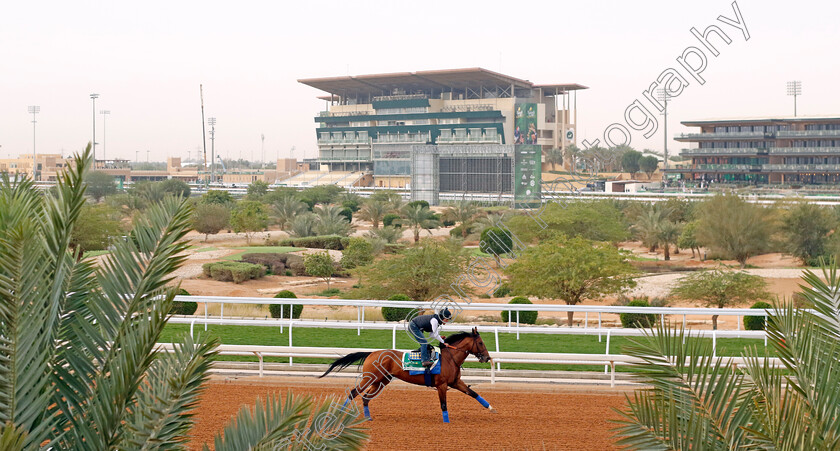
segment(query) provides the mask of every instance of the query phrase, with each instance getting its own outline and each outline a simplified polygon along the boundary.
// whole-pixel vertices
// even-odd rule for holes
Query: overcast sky
[[[578,83],[591,87],[578,95],[578,138],[595,140],[611,122],[623,122],[625,109],[665,68],[681,68],[675,60],[688,46],[701,46],[688,30],[716,24],[733,40],[728,46],[713,38],[721,55],[709,58],[702,85],[689,76],[689,86],[669,107],[669,135],[687,131],[678,121],[712,117],[793,115],[793,100],[785,94],[785,81],[802,80],[803,93],[798,102],[799,115],[840,114],[840,57],[840,2],[805,0],[795,2],[743,0],[737,2],[751,38],[746,42],[741,31],[717,20],[720,15],[735,19],[730,0],[684,2],[671,0],[588,2],[533,1],[521,2],[397,1],[364,2],[323,0],[315,2],[179,2],[167,1],[113,2],[95,1],[7,2],[0,10],[0,157],[32,152],[33,131],[27,106],[38,105],[37,152],[66,153],[80,150],[91,139],[93,111],[89,93],[96,93],[98,154],[103,144],[108,157],[146,160],[147,149],[153,162],[169,156],[194,157],[202,144],[199,84],[203,84],[206,117],[217,117],[216,152],[227,158],[260,159],[260,135],[264,133],[266,160],[288,156],[293,145],[297,158],[317,156],[314,116],[325,107],[318,91],[295,81],[302,78],[469,67],[481,67],[538,83]],[[662,150],[662,128],[648,140],[634,132],[631,146]],[[111,110],[104,127],[100,111]],[[682,145],[669,141],[671,151]]]

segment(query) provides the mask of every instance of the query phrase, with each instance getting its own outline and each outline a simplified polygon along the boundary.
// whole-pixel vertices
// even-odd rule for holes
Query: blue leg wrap
[[[487,401],[480,396],[478,396],[475,398],[483,407],[488,408],[490,405]]]
[[[346,408],[347,406],[351,401],[352,400],[348,397],[345,401],[343,405],[342,404],[342,408]]]
[[[370,419],[371,417],[370,413],[369,408],[368,406],[364,406],[364,414],[367,419]]]
[[[446,423],[450,423],[449,418],[449,416],[448,411],[443,411],[442,414],[443,418],[443,422]]]

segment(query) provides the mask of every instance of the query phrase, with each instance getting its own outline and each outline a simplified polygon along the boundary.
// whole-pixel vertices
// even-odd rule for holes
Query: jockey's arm
[[[432,318],[431,321],[432,330],[430,333],[430,338],[433,338],[440,342],[444,347],[450,347],[444,341],[443,337],[440,336],[439,331],[443,324],[438,321],[437,318]]]

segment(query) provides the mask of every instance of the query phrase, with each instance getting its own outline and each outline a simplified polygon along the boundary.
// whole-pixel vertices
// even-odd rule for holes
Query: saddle
[[[421,348],[405,353],[408,355],[408,360],[414,362],[414,361],[421,362]],[[430,349],[430,360],[433,362],[438,361],[440,348],[439,347],[431,346]]]

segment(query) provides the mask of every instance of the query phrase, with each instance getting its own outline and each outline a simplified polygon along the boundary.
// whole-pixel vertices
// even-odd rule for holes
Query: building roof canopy
[[[519,88],[543,88],[547,95],[578,89],[588,89],[583,85],[573,84],[535,85],[529,81],[520,79],[481,68],[466,68],[460,69],[439,70],[351,76],[303,79],[297,81],[323,91],[339,96],[360,95],[389,95],[397,88],[409,93],[416,91],[437,90],[446,90],[484,87],[488,88],[498,86],[506,89],[512,85]]]

